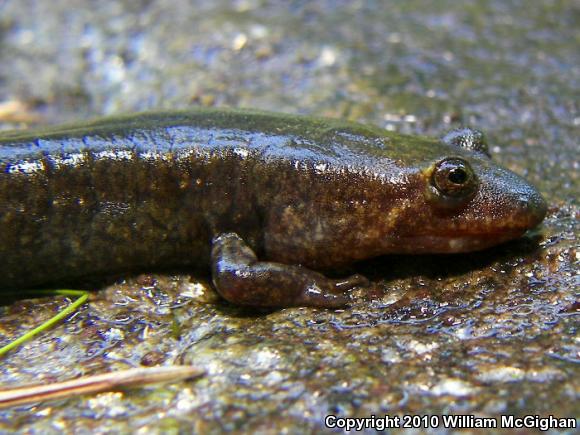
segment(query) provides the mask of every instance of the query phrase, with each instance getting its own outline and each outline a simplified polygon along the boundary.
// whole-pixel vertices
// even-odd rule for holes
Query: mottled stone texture
[[[0,382],[3,386],[56,380],[144,364],[192,363],[206,370],[206,376],[198,381],[79,398],[0,412],[0,430],[36,430],[48,433],[134,430],[218,432],[229,429],[299,433],[324,431],[324,416],[330,413],[346,416],[422,413],[499,414],[578,416],[578,241],[578,42],[576,29],[580,13],[573,1],[528,2],[510,1],[424,2],[416,0],[385,2],[132,1],[118,2],[8,0],[0,3],[0,102],[21,101],[30,111],[5,117],[3,128],[20,127],[22,122],[58,123],[93,116],[157,108],[182,108],[193,104],[241,106],[352,119],[406,133],[441,135],[448,129],[468,124],[487,133],[493,158],[538,185],[551,207],[543,228],[525,240],[485,252],[457,257],[385,257],[353,268],[373,279],[372,291],[357,293],[355,306],[345,311],[294,309],[259,313],[241,310],[220,302],[199,275],[148,275],[115,284],[91,296],[91,303],[73,318],[6,357],[0,365]],[[2,308],[0,327],[3,342],[29,329],[66,304],[60,299],[15,301]]]

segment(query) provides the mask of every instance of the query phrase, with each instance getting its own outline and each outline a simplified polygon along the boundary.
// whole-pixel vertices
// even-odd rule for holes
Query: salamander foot
[[[301,266],[259,261],[250,247],[235,233],[224,233],[213,239],[211,258],[213,283],[218,293],[228,301],[236,304],[260,307],[276,307],[305,306],[329,308],[337,308],[345,306],[350,300],[346,292],[354,287],[368,284],[368,280],[360,275],[356,275],[343,279],[330,279],[319,273]]]

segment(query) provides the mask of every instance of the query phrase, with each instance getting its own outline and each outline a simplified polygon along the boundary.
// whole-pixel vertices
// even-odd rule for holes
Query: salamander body
[[[547,207],[539,192],[519,176],[491,162],[481,134],[467,129],[450,133],[443,140],[401,135],[377,128],[343,121],[243,110],[198,109],[194,110],[137,114],[36,131],[0,133],[0,289],[16,289],[54,284],[90,276],[126,273],[178,266],[211,268],[214,285],[220,294],[233,303],[261,306],[308,305],[330,307],[341,306],[348,300],[344,291],[365,281],[357,276],[342,280],[330,280],[318,272],[387,253],[444,253],[476,251],[518,237],[541,222]]]

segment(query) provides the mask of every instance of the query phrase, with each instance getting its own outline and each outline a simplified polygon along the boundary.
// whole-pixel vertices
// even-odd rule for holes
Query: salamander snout
[[[493,234],[502,239],[515,238],[540,224],[546,215],[547,209],[546,201],[535,187],[521,177],[506,169],[496,166],[489,166],[485,168],[480,168],[479,174],[479,188],[472,205],[473,232]],[[484,216],[479,220],[475,215]]]
[[[540,224],[545,218],[547,211],[547,203],[540,193],[534,188],[530,186],[528,193],[517,200],[519,207],[524,218],[522,219],[527,221],[526,227],[530,229],[534,228]]]

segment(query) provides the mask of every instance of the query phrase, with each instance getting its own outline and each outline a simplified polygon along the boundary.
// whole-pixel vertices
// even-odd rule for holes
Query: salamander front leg
[[[236,233],[225,233],[213,239],[211,258],[213,284],[222,297],[235,304],[262,307],[308,306],[330,308],[337,308],[345,305],[350,301],[345,292],[358,285],[363,285],[367,283],[367,279],[359,275],[340,280],[330,279],[321,274],[300,266],[289,265],[273,262],[260,262],[250,247]]]

